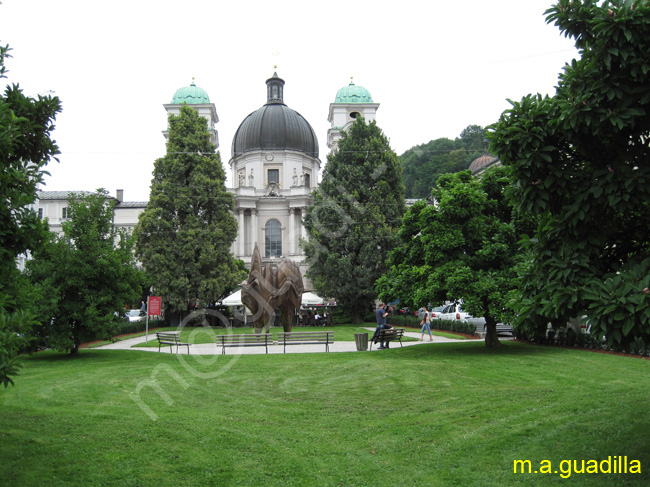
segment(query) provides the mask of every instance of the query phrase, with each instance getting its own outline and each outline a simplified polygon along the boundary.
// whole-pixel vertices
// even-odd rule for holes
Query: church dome
[[[470,164],[469,168],[472,172],[472,175],[482,171],[500,160],[496,157],[492,156],[487,153],[487,148],[488,144],[487,141],[484,141],[484,154],[476,159]]]
[[[338,90],[334,103],[374,103],[368,90],[361,86],[357,86],[351,81],[349,85]]]
[[[175,93],[172,100],[171,104],[181,104],[185,103],[189,105],[196,104],[209,104],[210,102],[209,97],[205,90],[195,85],[194,80],[192,80],[191,86],[179,88]]]
[[[233,157],[237,157],[247,152],[267,150],[293,150],[304,153],[317,159],[319,150],[316,134],[311,126],[302,115],[286,106],[283,101],[283,95],[284,81],[274,73],[273,77],[267,80],[267,103],[257,110],[246,117],[237,130],[233,139],[232,148]]]

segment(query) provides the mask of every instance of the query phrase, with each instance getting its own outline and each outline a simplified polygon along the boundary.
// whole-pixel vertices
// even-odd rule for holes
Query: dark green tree
[[[515,286],[515,266],[517,259],[517,241],[511,219],[511,208],[503,193],[509,179],[505,168],[494,168],[486,172],[481,180],[473,179],[469,170],[441,176],[434,194],[436,205],[428,205],[424,202],[418,202],[405,214],[400,232],[401,245],[390,254],[390,270],[377,281],[377,289],[382,300],[398,299],[413,310],[429,302],[438,303],[462,299],[466,310],[476,316],[485,316],[487,330],[486,346],[495,347],[500,345],[496,332],[496,324],[504,319],[506,305]]]
[[[403,177],[406,198],[424,198],[430,195],[431,189],[435,187],[438,177],[443,174],[456,172],[467,169],[473,160],[480,156],[484,151],[483,143],[484,129],[476,125],[470,125],[463,130],[458,138],[454,140],[446,138],[436,139],[424,144],[413,147],[400,156],[403,168]]]
[[[140,217],[139,223],[134,232],[137,242],[137,253],[154,285],[155,292],[163,297],[163,305],[175,322],[186,311],[188,300],[197,298],[203,303],[217,300],[247,277],[237,265],[230,251],[231,245],[237,234],[237,222],[233,215],[234,197],[225,189],[225,174],[219,155],[211,141],[206,121],[192,108],[183,105],[178,116],[170,115],[167,154],[155,162],[149,204]]]
[[[33,308],[33,292],[28,282],[16,267],[16,259],[19,255],[36,250],[47,235],[47,226],[38,217],[32,205],[36,202],[36,187],[43,180],[44,168],[52,157],[59,153],[56,143],[50,137],[55,116],[61,109],[58,97],[40,97],[36,99],[25,96],[17,85],[11,85],[0,96],[0,166],[0,244],[0,383],[6,387],[13,382],[12,376],[17,375],[18,363],[17,352],[26,346],[25,338],[36,323]],[[0,46],[0,79],[5,78],[5,59],[10,57],[8,46]]]
[[[522,273],[521,295],[518,299],[520,323],[538,334],[544,333],[548,322],[566,323],[568,319],[587,314],[597,334],[606,337],[609,344],[624,347],[639,338],[650,345],[650,295],[646,292],[650,282],[650,85],[650,1],[614,0],[598,6],[595,1],[561,0],[546,12],[548,22],[554,22],[566,36],[574,38],[581,58],[564,67],[554,97],[530,95],[513,104],[487,134],[501,161],[513,170],[512,197],[519,215],[531,215],[538,225],[527,241],[528,264]]]
[[[386,255],[398,244],[397,233],[404,210],[404,194],[401,165],[388,140],[374,121],[368,124],[359,117],[339,142],[338,149],[329,155],[320,185],[314,192],[314,204],[307,209],[304,221],[309,240],[302,243],[310,268],[307,275],[320,295],[336,297],[338,306],[354,317],[355,322],[361,322],[364,315],[371,310],[376,294],[374,287],[375,280],[386,270]]]
[[[44,325],[40,328],[42,344],[50,348],[77,354],[81,344],[89,341],[110,339],[116,332],[120,319],[119,314],[126,304],[134,302],[141,294],[143,279],[142,272],[136,269],[133,245],[133,240],[123,231],[118,231],[113,224],[113,201],[103,189],[86,195],[71,195],[68,201],[68,220],[62,224],[62,235],[51,234],[50,240],[40,249],[34,253],[34,258],[28,262],[28,274],[40,298],[41,319]]]

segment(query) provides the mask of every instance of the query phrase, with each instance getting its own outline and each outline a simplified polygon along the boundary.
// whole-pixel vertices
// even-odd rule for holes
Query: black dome
[[[318,158],[318,142],[314,130],[302,115],[286,106],[283,102],[283,91],[284,81],[275,74],[267,82],[268,101],[264,106],[247,116],[240,125],[233,138],[232,149],[233,157],[237,157],[247,152],[262,150],[292,150],[303,152],[312,157]]]

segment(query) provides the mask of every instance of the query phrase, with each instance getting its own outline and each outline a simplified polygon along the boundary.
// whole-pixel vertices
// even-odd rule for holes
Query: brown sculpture
[[[276,267],[272,263],[263,266],[257,242],[256,242],[251,262],[251,266],[247,283],[242,286],[241,301],[253,314],[254,328],[258,335],[264,327],[268,334],[271,323],[271,318],[274,314],[276,307],[280,309],[284,331],[290,333],[295,310],[300,308],[304,286],[301,273],[298,264],[286,258]]]

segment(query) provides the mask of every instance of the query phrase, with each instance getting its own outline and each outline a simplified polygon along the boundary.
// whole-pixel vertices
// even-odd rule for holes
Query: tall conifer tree
[[[375,281],[386,269],[386,256],[398,243],[397,233],[405,207],[401,165],[399,159],[390,147],[388,140],[374,121],[367,124],[360,116],[339,142],[338,149],[329,155],[320,185],[314,192],[314,205],[308,208],[305,218],[305,226],[309,239],[303,245],[310,268],[308,274],[318,292],[323,295],[336,297],[338,306],[351,314],[356,322],[360,322],[364,314],[371,310],[376,294],[374,287]]]
[[[137,243],[137,253],[153,283],[156,293],[162,295],[165,309],[177,316],[187,309],[188,300],[208,302],[218,299],[245,277],[237,267],[230,250],[237,233],[237,224],[233,215],[234,197],[225,189],[225,172],[215,146],[210,141],[210,134],[205,120],[192,108],[183,105],[178,116],[170,115],[167,154],[155,162],[149,204],[142,214],[135,232]]]

